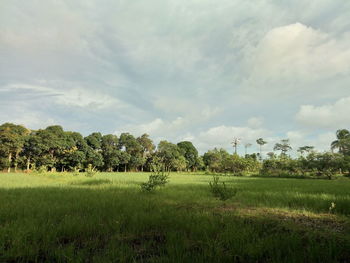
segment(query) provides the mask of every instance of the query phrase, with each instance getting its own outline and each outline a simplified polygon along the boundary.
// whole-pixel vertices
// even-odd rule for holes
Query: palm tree
[[[237,154],[237,147],[240,142],[241,139],[239,138],[234,137],[234,138],[231,144],[232,144],[235,150],[235,154]]]
[[[336,140],[331,143],[331,149],[334,150],[334,149],[338,149],[339,153],[344,154],[348,152],[349,152],[350,146],[350,133],[348,130],[344,129],[339,129],[341,130],[337,130],[336,134],[337,140]]]
[[[245,155],[247,155],[247,149],[253,145],[251,143],[247,143],[244,145],[245,149]]]
[[[259,145],[260,153],[260,158],[262,158],[262,146],[268,143],[266,141],[265,142],[263,138],[260,138],[256,140],[257,144]]]

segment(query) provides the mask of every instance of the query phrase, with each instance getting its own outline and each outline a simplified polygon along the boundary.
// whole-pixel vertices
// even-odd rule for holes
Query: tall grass
[[[228,177],[219,178],[228,186],[240,189],[235,196],[225,201],[216,200],[210,192],[208,182],[213,178],[205,175],[171,174],[169,184],[155,193],[147,193],[140,191],[140,184],[148,179],[148,173],[102,173],[90,178],[83,175],[75,176],[68,174],[0,174],[0,262],[348,262],[350,258],[350,179],[346,178],[331,181],[264,178]],[[329,214],[329,207],[333,201],[336,205],[333,212]]]

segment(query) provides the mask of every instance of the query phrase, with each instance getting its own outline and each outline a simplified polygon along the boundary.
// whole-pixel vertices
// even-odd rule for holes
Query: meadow
[[[221,201],[212,196],[208,184],[212,179],[211,175],[199,174],[172,173],[168,185],[151,193],[141,192],[140,183],[147,181],[149,173],[99,173],[92,177],[70,173],[47,173],[43,174],[3,173],[0,177],[0,262],[350,262],[350,178],[339,178],[332,180],[244,177],[221,176],[220,180],[225,182],[227,187],[237,189],[237,194],[229,200]]]

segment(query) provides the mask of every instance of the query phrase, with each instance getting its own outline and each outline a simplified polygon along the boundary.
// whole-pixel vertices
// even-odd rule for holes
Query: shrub
[[[337,205],[333,202],[331,202],[329,209],[329,213],[334,213],[336,206]]]
[[[219,176],[213,176],[213,181],[211,182],[209,182],[210,190],[212,192],[213,196],[223,201],[227,200],[233,197],[237,194],[237,189],[227,188],[225,182],[219,183]]]
[[[96,173],[96,172],[92,166],[93,165],[89,164],[87,170],[85,174],[86,177],[93,177]]]
[[[34,171],[41,174],[43,173],[46,173],[48,169],[47,170],[47,166],[43,165],[39,167],[39,168]]]
[[[156,158],[152,161],[151,167],[152,173],[149,177],[149,178],[148,182],[142,183],[141,186],[141,190],[146,192],[150,192],[155,190],[157,187],[161,187],[168,183],[169,173],[170,172],[166,171],[165,166],[161,161],[160,159]]]
[[[149,178],[148,182],[142,183],[141,186],[142,191],[145,191],[150,192],[154,190],[158,187],[161,187],[165,185],[168,181],[168,175],[163,173],[164,174],[153,174],[149,176]]]

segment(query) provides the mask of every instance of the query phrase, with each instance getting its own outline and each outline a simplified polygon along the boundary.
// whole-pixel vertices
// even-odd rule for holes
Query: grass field
[[[83,175],[61,174],[0,174],[0,262],[350,262],[350,179],[324,180],[243,177],[221,177],[228,187],[238,188],[237,196],[225,201],[216,200],[210,193],[208,183],[213,178],[207,175],[193,174],[172,174],[168,185],[154,193],[145,193],[140,191],[140,183],[148,180],[148,174],[125,173],[102,173],[90,178]],[[335,208],[329,211],[332,202],[336,203]]]

